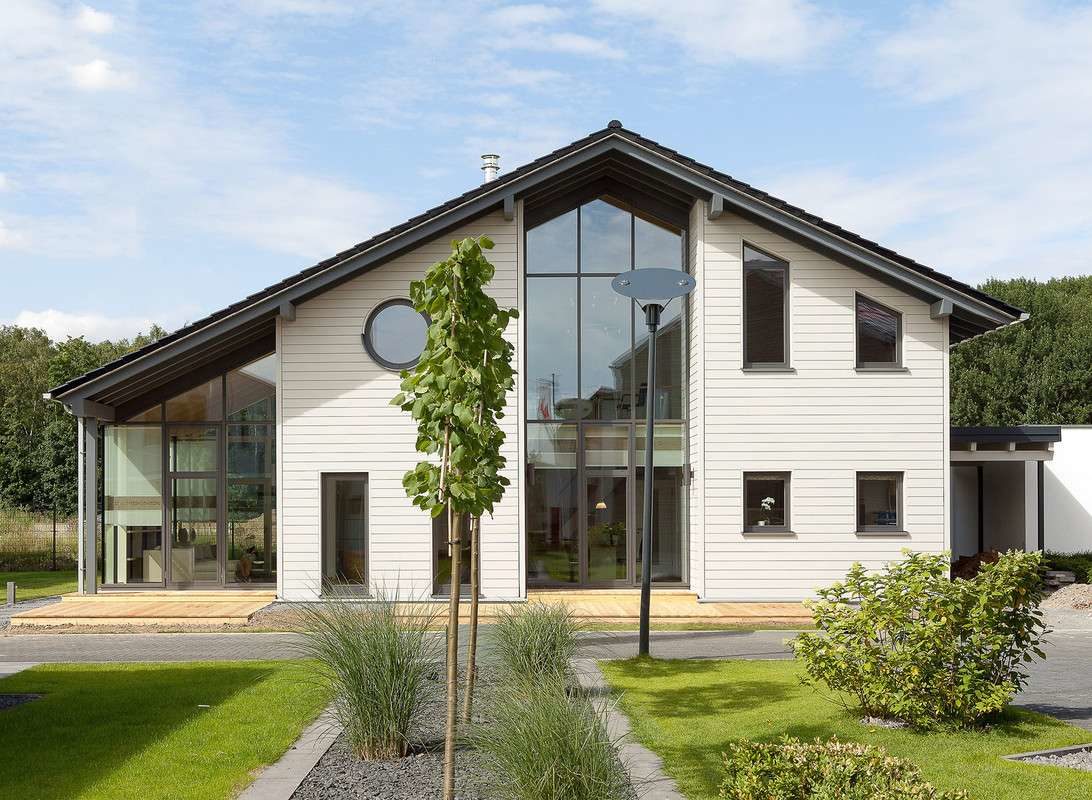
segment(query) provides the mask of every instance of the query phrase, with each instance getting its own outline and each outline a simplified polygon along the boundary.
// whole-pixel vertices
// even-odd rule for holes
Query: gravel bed
[[[1041,607],[1051,609],[1070,609],[1083,610],[1092,609],[1092,584],[1078,584],[1074,583],[1061,588],[1054,592],[1042,602]]]
[[[292,795],[292,800],[434,800],[442,800],[442,781],[446,702],[443,683],[444,675],[437,673],[435,695],[421,716],[422,723],[416,733],[418,743],[405,758],[383,761],[363,761],[352,752],[345,733],[339,736]],[[464,744],[456,748],[456,797],[460,800],[486,800],[482,790],[483,776],[472,751]],[[479,669],[479,688],[487,687],[491,677],[486,666]],[[476,698],[476,712],[480,710],[482,692]],[[467,726],[460,724],[459,733],[464,735]],[[460,669],[459,680],[461,687],[464,676]]]
[[[20,705],[40,698],[41,694],[25,693],[23,694],[0,694],[0,711],[15,707]]]
[[[442,798],[443,741],[439,741],[397,760],[370,762],[360,760],[351,751],[343,733],[312,770],[292,796],[293,800],[429,800]],[[456,795],[459,800],[486,800],[481,790],[481,775],[477,771],[475,755],[465,747],[456,751]]]
[[[1050,766],[1064,767],[1088,771],[1092,771],[1092,747],[1082,750],[1064,754],[1043,755],[1019,759],[1024,762]]]

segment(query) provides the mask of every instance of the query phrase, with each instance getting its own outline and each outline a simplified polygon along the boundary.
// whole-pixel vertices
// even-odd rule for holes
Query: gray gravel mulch
[[[27,693],[20,694],[0,694],[0,711],[6,710],[40,698],[41,694]]]
[[[442,691],[442,675],[436,674],[437,685],[415,733],[416,745],[405,758],[383,761],[363,761],[351,751],[346,733],[339,736],[292,795],[292,800],[434,800],[442,800],[443,751],[446,716],[446,700]],[[481,788],[485,781],[469,746],[461,743],[456,750],[456,797],[460,800],[486,800]],[[489,669],[485,668],[479,672],[479,688],[490,684]],[[460,735],[466,734],[465,726],[460,725]],[[464,676],[460,669],[460,686]]]
[[[1021,758],[1020,761],[1042,765],[1064,767],[1088,771],[1092,771],[1092,746],[1083,750],[1064,754],[1042,755],[1025,758]]]
[[[292,795],[293,800],[429,800],[442,799],[443,742],[439,741],[397,760],[368,762],[358,759],[350,750],[345,734],[341,734]],[[456,797],[460,800],[485,800],[481,788],[481,775],[477,773],[473,753],[465,747],[456,751]]]

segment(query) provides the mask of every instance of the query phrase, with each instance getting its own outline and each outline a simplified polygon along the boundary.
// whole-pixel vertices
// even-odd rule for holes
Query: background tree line
[[[983,291],[1031,313],[1028,321],[961,343],[951,351],[951,422],[958,426],[1004,426],[1026,424],[1092,424],[1092,275],[1038,281],[1022,278],[1007,280],[990,280],[980,286]]]
[[[42,400],[44,392],[167,334],[158,325],[130,340],[91,342],[82,337],[71,337],[55,343],[41,330],[16,326],[0,326],[0,505],[44,513],[54,510],[65,516],[75,514],[77,493],[76,420],[57,403]]]

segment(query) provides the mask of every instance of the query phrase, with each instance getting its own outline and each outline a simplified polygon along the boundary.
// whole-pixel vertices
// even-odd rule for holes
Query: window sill
[[[771,366],[753,365],[751,366],[744,366],[741,368],[743,372],[758,373],[796,373],[795,367],[787,366]]]
[[[796,532],[786,529],[775,529],[771,530],[755,529],[746,529],[742,532],[745,537],[764,537],[773,538],[777,537],[788,538],[796,538]]]
[[[903,530],[857,530],[856,535],[860,537],[890,537],[901,538],[910,537],[910,532]]]
[[[888,367],[882,366],[856,366],[855,371],[859,373],[907,373],[911,371],[906,367],[898,366],[892,366]]]

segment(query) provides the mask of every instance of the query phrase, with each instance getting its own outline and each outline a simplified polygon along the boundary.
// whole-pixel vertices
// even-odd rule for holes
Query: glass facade
[[[611,288],[611,279],[620,272],[643,267],[684,268],[684,231],[657,220],[616,199],[604,195],[529,229],[526,235],[526,361],[528,581],[530,585],[629,585],[639,581],[642,555],[639,551],[643,470],[643,421],[648,403],[653,402],[658,425],[654,499],[655,509],[653,576],[657,581],[684,581],[685,529],[684,483],[685,473],[685,360],[682,303],[675,301],[664,310],[657,340],[657,387],[650,393],[646,384],[648,335],[639,309]]]
[[[103,428],[103,479],[102,580],[104,584],[213,585],[274,582],[276,578],[275,443],[276,354],[271,354],[149,407],[125,421]]]

